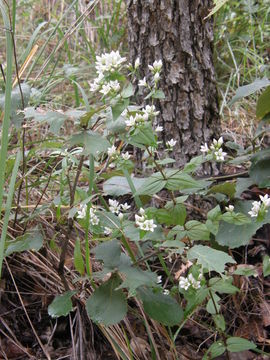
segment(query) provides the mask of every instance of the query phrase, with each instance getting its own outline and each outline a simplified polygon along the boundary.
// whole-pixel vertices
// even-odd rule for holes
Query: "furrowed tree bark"
[[[199,153],[200,145],[218,135],[219,125],[218,100],[213,59],[213,26],[212,19],[204,20],[212,4],[211,0],[127,0],[128,24],[128,32],[130,59],[133,64],[138,56],[141,62],[140,71],[141,78],[149,76],[150,72],[147,66],[157,60],[162,59],[163,67],[160,88],[164,91],[166,99],[157,101],[156,105],[160,113],[157,120],[159,125],[164,126],[164,131],[160,136],[165,147],[166,141],[172,138],[178,141],[173,153],[176,160],[176,165],[181,166],[187,162],[190,158]]]

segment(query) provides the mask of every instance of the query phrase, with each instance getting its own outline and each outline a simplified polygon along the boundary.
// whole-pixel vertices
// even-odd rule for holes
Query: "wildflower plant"
[[[71,151],[62,152],[61,170],[57,170],[55,176],[60,178],[61,188],[59,202],[65,205],[69,204],[68,225],[76,220],[83,229],[86,237],[79,247],[85,249],[74,252],[74,266],[84,280],[95,284],[95,289],[85,302],[88,315],[93,321],[105,325],[111,325],[119,322],[126,316],[128,300],[133,297],[139,300],[145,312],[153,319],[169,327],[178,326],[174,339],[184,323],[199,307],[204,306],[214,322],[217,316],[222,317],[221,303],[223,294],[235,294],[239,289],[233,285],[233,278],[228,266],[235,263],[232,252],[226,251],[249,243],[250,239],[263,224],[269,221],[270,198],[262,193],[259,198],[253,201],[241,199],[242,194],[256,177],[252,168],[247,182],[236,175],[233,179],[229,176],[200,178],[196,172],[208,163],[223,163],[227,165],[245,155],[248,161],[253,161],[251,152],[225,143],[222,137],[208,141],[201,145],[201,154],[191,160],[181,169],[172,167],[174,162],[171,153],[177,145],[177,139],[167,137],[165,152],[161,147],[158,139],[164,128],[159,124],[159,113],[155,100],[161,101],[166,97],[159,87],[163,64],[160,59],[148,65],[149,75],[143,79],[139,77],[141,62],[138,58],[132,67],[117,50],[96,57],[96,76],[88,88],[95,100],[74,122],[75,129],[68,142],[70,149],[81,149],[71,157]],[[201,221],[192,219],[189,212],[189,201],[194,195],[215,204]],[[180,264],[190,264],[177,280],[172,276],[165,261],[167,257],[178,259]],[[137,174],[133,148],[141,149],[148,175]],[[162,274],[150,269],[148,251],[150,251],[150,260],[160,263]],[[143,103],[137,103],[134,82],[136,78],[140,97],[144,96]],[[93,271],[92,257],[102,266],[102,271]],[[57,220],[61,222],[62,216],[59,210]],[[224,342],[224,329],[220,333]],[[49,312],[53,314],[53,302]],[[158,201],[151,202],[152,197]]]

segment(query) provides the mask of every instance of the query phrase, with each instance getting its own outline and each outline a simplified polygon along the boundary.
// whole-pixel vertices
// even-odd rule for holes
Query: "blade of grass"
[[[5,208],[5,213],[2,230],[0,242],[0,280],[1,278],[2,266],[4,255],[5,244],[7,231],[8,227],[9,218],[12,205],[12,203],[15,187],[17,174],[18,172],[20,162],[22,157],[22,153],[18,151],[16,158],[11,177],[9,188],[8,196]]]

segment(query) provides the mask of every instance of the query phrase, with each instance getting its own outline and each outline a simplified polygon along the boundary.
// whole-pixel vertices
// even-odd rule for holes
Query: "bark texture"
[[[179,145],[175,147],[174,156],[178,165],[182,165],[193,156],[198,154],[201,144],[206,142],[218,133],[219,126],[218,101],[212,50],[213,40],[213,28],[212,19],[204,20],[212,4],[211,0],[127,0],[130,59],[133,63],[138,56],[141,61],[140,74],[142,78],[149,75],[148,64],[152,64],[156,60],[163,59],[163,69],[160,85],[166,96],[165,100],[157,101],[156,105],[161,113],[158,119],[158,124],[164,126],[164,132],[160,135],[164,143],[172,138],[176,139]]]

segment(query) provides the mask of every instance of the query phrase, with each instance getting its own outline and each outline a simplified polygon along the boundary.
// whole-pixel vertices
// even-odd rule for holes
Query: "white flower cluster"
[[[119,155],[119,153],[115,145],[112,145],[112,146],[108,148],[107,152],[108,156],[112,158],[117,159]],[[128,151],[126,152],[121,154],[122,159],[126,161],[130,159],[131,156]]]
[[[151,72],[153,76],[155,86],[157,84],[160,78],[160,74],[162,69],[162,60],[156,60],[152,65],[148,65],[148,67]],[[139,81],[138,85],[141,87],[150,87],[147,82],[145,76],[143,79],[139,80]]]
[[[90,85],[90,91],[95,92],[99,90],[104,96],[117,93],[120,89],[120,85],[117,80],[113,81],[105,82],[105,74],[113,72],[119,70],[122,65],[126,60],[126,58],[120,56],[119,51],[113,51],[110,53],[105,53],[100,56],[97,56],[95,65],[98,76],[94,80]]]
[[[270,199],[267,193],[265,196],[260,195],[260,201],[254,201],[252,204],[251,212],[250,210],[248,213],[251,217],[255,217],[257,218],[260,214],[263,218],[268,211],[269,206],[270,208]]]
[[[142,230],[147,231],[154,232],[154,230],[157,226],[154,222],[154,220],[152,219],[148,219],[143,208],[140,208],[139,213],[140,215],[135,214],[135,222],[138,227]]]
[[[149,120],[149,118],[156,116],[159,114],[159,111],[156,111],[155,105],[146,105],[146,107],[144,108],[139,112],[134,115],[135,116],[131,115],[128,118],[125,122],[127,127],[135,127],[139,126]],[[158,130],[161,131],[164,129],[162,127],[162,130]],[[127,113],[124,114],[127,116]]]
[[[184,290],[188,290],[189,287],[193,287],[194,289],[198,289],[202,286],[201,285],[202,274],[199,275],[198,280],[195,279],[191,273],[190,273],[187,278],[181,276],[179,279],[179,288],[183,288]]]
[[[227,212],[231,212],[231,214],[234,210],[234,206],[233,205],[229,205],[228,208],[226,205],[225,209]]]
[[[92,207],[90,207],[90,209],[89,220],[92,225],[98,225],[99,223],[99,219],[95,213],[96,213],[96,209],[95,209]],[[87,206],[86,204],[82,204],[81,203],[80,208],[77,212],[77,218],[79,218],[84,219],[86,216]]]
[[[131,206],[126,203],[122,204],[120,204],[117,200],[109,199],[109,209],[111,212],[116,214],[120,220],[120,221],[122,220],[124,215],[123,214],[121,211],[127,211]]]
[[[177,141],[173,139],[172,139],[166,142],[167,149],[168,148],[170,150],[172,150],[175,145],[176,145]]]
[[[214,139],[212,145],[211,143],[210,148],[209,150],[208,146],[206,142],[203,146],[202,144],[200,150],[202,153],[211,154],[212,152],[213,157],[216,161],[221,162],[225,160],[225,155],[226,157],[227,153],[223,151],[222,147],[223,141],[223,137],[220,137],[218,140]]]

